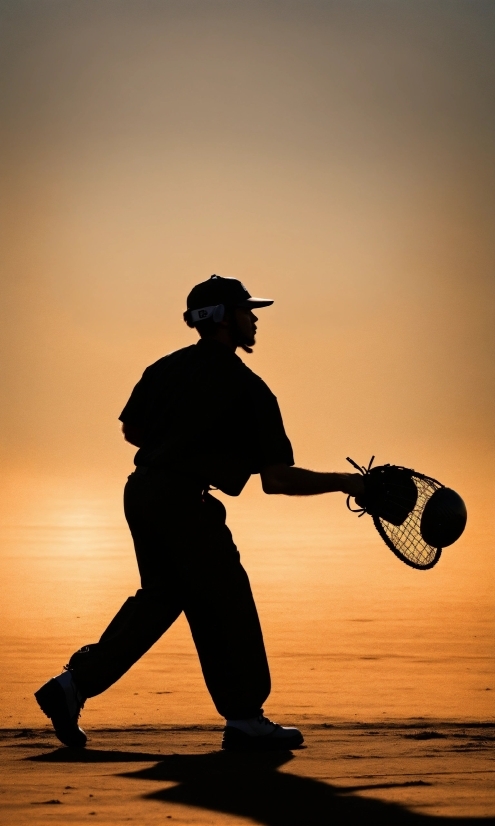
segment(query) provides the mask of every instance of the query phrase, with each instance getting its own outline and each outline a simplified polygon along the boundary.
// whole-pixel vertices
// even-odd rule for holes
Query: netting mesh
[[[425,505],[435,491],[443,486],[435,480],[413,473],[412,478],[418,490],[418,498],[415,506],[401,525],[397,526],[379,517],[373,517],[376,528],[388,546],[405,562],[417,568],[428,568],[433,566],[440,556],[441,549],[433,547],[425,542],[421,535],[420,528],[421,519]]]

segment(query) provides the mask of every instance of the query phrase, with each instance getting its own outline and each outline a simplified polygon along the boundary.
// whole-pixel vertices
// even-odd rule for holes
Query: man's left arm
[[[363,475],[356,473],[349,473],[319,472],[278,463],[269,465],[263,468],[260,472],[263,490],[266,494],[280,494],[296,496],[307,496],[339,491],[353,496],[357,496],[364,493]]]
[[[307,496],[339,491],[354,496],[364,493],[362,475],[357,473],[326,473],[295,467],[292,446],[286,434],[279,406],[276,398],[263,383],[257,386],[256,409],[258,428],[258,440],[260,472],[263,491],[268,494],[280,494],[292,496]]]

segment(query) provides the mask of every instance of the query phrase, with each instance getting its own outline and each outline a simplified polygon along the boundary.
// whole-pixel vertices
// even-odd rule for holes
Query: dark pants
[[[248,578],[225,520],[226,512],[221,502],[197,488],[173,484],[162,474],[150,471],[142,474],[138,471],[129,477],[124,494],[125,513],[133,537],[141,579],[142,588],[127,600],[104,632],[99,642],[83,647],[70,658],[69,666],[78,688],[85,697],[96,696],[117,681],[161,636],[184,610],[198,652],[205,681],[219,714],[226,718],[239,719],[257,716],[270,691],[270,678],[261,629]]]

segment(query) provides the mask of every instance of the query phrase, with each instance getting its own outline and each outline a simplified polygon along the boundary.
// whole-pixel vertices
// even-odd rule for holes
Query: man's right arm
[[[364,493],[363,475],[356,473],[327,473],[317,472],[284,464],[275,464],[264,467],[261,473],[263,491],[268,494],[280,494],[298,496],[307,496],[339,491],[354,496],[358,496]]]

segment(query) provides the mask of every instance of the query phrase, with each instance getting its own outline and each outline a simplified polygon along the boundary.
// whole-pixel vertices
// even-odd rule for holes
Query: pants
[[[198,652],[205,681],[219,714],[228,719],[244,719],[258,715],[270,691],[270,677],[260,624],[247,575],[240,562],[240,556],[225,523],[226,510],[220,501],[192,486],[172,484],[162,473],[155,471],[141,473],[139,469],[129,477],[124,494],[125,514],[133,537],[142,586],[133,597],[129,597],[96,643],[85,646],[72,655],[68,666],[81,693],[86,697],[96,696],[114,683],[150,648],[184,611]]]

